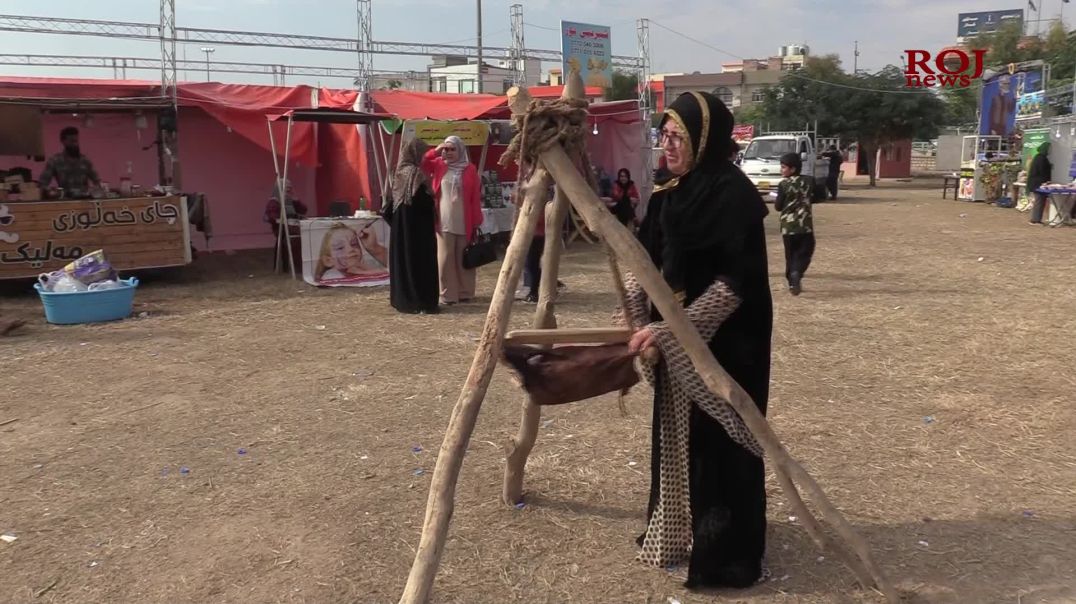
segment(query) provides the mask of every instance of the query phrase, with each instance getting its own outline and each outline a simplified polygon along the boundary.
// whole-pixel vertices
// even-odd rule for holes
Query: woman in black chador
[[[438,313],[439,286],[436,243],[434,201],[428,179],[419,166],[427,146],[417,137],[403,147],[392,185],[393,204],[390,213],[391,232],[389,261],[390,275],[390,302],[394,309],[405,313]]]
[[[685,93],[666,110],[661,127],[661,142],[671,177],[656,187],[638,235],[718,362],[742,386],[763,413],[766,409],[770,369],[772,310],[763,222],[767,211],[755,187],[727,157],[733,119],[723,102],[706,93]],[[662,362],[642,372],[654,389],[651,483],[647,530],[639,539],[641,561],[662,568],[688,563],[687,587],[749,587],[761,579],[765,547],[766,503],[762,449],[731,406],[708,391],[681,347],[651,305],[632,275],[626,275],[628,310],[634,325],[645,325],[631,340],[633,351],[655,344],[662,351]]]

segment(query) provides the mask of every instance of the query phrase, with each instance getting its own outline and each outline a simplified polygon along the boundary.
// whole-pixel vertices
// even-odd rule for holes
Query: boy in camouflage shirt
[[[785,252],[787,278],[790,292],[794,295],[799,295],[802,288],[802,279],[811,261],[815,247],[811,198],[813,183],[811,179],[801,175],[802,163],[801,157],[795,153],[789,153],[781,157],[781,174],[785,178],[779,183],[775,208],[780,214],[780,222]]]

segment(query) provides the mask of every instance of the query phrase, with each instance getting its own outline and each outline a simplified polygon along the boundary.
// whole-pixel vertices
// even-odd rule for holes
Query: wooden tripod
[[[556,145],[539,153],[539,161],[524,188],[520,213],[503,263],[472,365],[452,415],[435,465],[420,544],[399,604],[427,604],[444,547],[454,504],[454,495],[463,458],[506,336],[513,297],[551,180],[557,183],[555,199],[547,209],[547,224],[562,225],[570,203],[613,252],[612,265],[619,263],[632,272],[683,347],[709,390],[733,406],[765,451],[791,507],[801,518],[806,530],[821,548],[832,547],[851,568],[863,586],[880,590],[891,604],[901,601],[896,592],[874,562],[869,548],[803,467],[792,458],[748,395],[720,366],[638,241],[608,212],[562,147]],[[502,498],[508,503],[516,503],[521,495],[525,464],[536,439],[541,410],[526,400],[519,433],[509,447]],[[534,322],[535,329],[555,328],[553,308],[561,246],[557,237],[546,237],[539,300]],[[839,539],[829,540],[797,491],[797,483],[809,493],[811,501]],[[515,88],[508,93],[513,114],[526,114],[531,100],[527,91]],[[581,99],[582,84],[577,71],[571,74],[565,94]]]

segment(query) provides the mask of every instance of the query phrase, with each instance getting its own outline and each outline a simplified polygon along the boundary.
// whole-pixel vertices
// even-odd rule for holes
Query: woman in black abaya
[[[428,179],[420,167],[426,145],[416,137],[403,147],[392,185],[393,204],[390,219],[391,229],[389,262],[390,276],[390,301],[393,308],[404,313],[438,313],[439,286],[436,243],[434,201]]]
[[[682,94],[666,111],[661,128],[661,142],[672,177],[655,188],[639,237],[713,354],[765,414],[768,395],[772,310],[763,222],[767,210],[751,181],[729,160],[728,147],[733,121],[730,111],[718,99],[702,92]],[[761,447],[728,403],[712,395],[631,274],[625,276],[629,292],[628,309],[635,325],[645,325],[630,342],[635,351],[654,344],[660,348],[663,360],[655,368],[644,368],[644,376],[654,387],[651,484],[647,531],[640,538],[640,560],[661,568],[688,563],[687,587],[748,587],[760,580],[765,549],[766,503]]]

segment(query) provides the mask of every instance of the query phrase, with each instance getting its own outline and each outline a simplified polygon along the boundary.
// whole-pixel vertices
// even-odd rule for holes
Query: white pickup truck
[[[776,188],[782,178],[780,170],[780,156],[789,153],[798,153],[803,163],[802,175],[814,178],[814,198],[818,200],[826,197],[825,185],[829,162],[827,158],[820,157],[809,132],[775,132],[754,138],[743,153],[743,157],[740,165],[741,169],[764,196]]]

